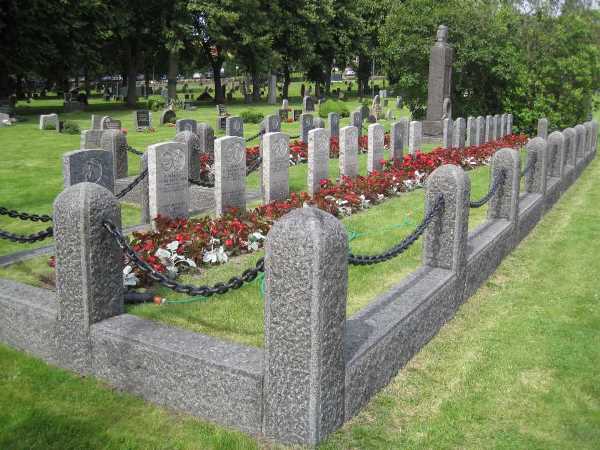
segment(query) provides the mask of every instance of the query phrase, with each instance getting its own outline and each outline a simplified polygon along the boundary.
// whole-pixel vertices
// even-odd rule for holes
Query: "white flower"
[[[166,248],[172,252],[176,252],[179,247],[180,243],[176,240],[175,240],[170,243],[166,245]]]
[[[265,237],[262,233],[261,234],[258,230],[250,235],[250,240],[261,241],[266,239],[266,235]]]
[[[212,264],[219,263],[224,263],[228,261],[228,257],[225,251],[223,246],[221,246],[217,249],[213,249],[205,252],[203,259],[204,262]]]
[[[139,283],[139,279],[137,277],[135,273],[133,273],[133,269],[131,265],[127,265],[123,270],[123,280],[124,286],[135,286]]]
[[[156,252],[155,251],[155,256],[162,260],[166,260],[170,258],[171,257],[171,253],[169,250],[161,248],[158,248]]]

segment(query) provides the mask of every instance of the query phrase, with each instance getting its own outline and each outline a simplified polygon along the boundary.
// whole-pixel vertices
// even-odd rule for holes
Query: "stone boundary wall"
[[[488,203],[487,221],[468,232],[470,180],[460,167],[446,165],[435,170],[428,179],[425,203],[426,211],[433,207],[434,198],[442,193],[445,207],[429,226],[422,238],[423,265],[359,312],[346,320],[347,260],[347,236],[339,221],[322,211],[307,207],[291,212],[275,224],[268,237],[266,250],[265,349],[260,349],[232,343],[122,313],[122,274],[104,261],[119,261],[122,253],[100,222],[109,219],[119,226],[118,201],[107,189],[93,183],[79,183],[64,190],[55,201],[58,293],[0,279],[0,341],[56,365],[99,378],[120,389],[173,408],[276,441],[315,445],[361,410],[434,335],[493,272],[577,178],[596,155],[598,124],[591,122],[544,139],[538,136],[527,144],[527,160],[531,167],[525,177],[525,192],[520,193],[521,160],[517,150],[503,149],[495,153],[490,166],[491,176],[504,171],[505,181]]]

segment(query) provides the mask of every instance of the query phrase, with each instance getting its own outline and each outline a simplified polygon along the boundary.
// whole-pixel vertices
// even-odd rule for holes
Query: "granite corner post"
[[[545,197],[547,182],[547,145],[546,140],[540,137],[536,137],[528,142],[526,146],[527,152],[527,165],[533,164],[532,168],[526,175],[525,184],[526,192],[529,193],[539,194]],[[533,158],[535,161],[531,162]]]
[[[316,445],[343,424],[345,415],[345,374],[344,343],[348,273],[348,244],[346,232],[340,221],[329,214],[314,208],[301,208],[291,212],[275,223],[268,235],[266,247],[265,278],[266,282],[265,309],[263,404],[263,433],[269,439],[292,444]]]
[[[430,267],[445,269],[460,274],[464,271],[466,264],[470,193],[471,188],[470,179],[461,167],[453,165],[444,165],[437,168],[428,178],[426,183],[425,206],[425,211],[429,212],[434,206],[440,194],[443,198],[444,206],[441,212],[434,218],[425,231],[423,241],[423,264]]]
[[[123,313],[124,308],[123,293],[123,253],[116,241],[103,225],[104,221],[110,222],[120,229],[121,225],[120,207],[116,198],[109,190],[95,183],[83,182],[67,188],[54,201],[54,233],[56,252],[57,317],[55,328],[56,360],[62,366],[83,374],[90,374],[92,370],[92,345],[89,328],[95,323]]]
[[[488,220],[504,219],[512,223],[513,227],[513,232],[511,233],[514,238],[507,246],[505,254],[511,251],[518,241],[518,228],[519,208],[520,186],[520,155],[518,151],[510,148],[503,148],[495,153],[492,158],[490,168],[490,181],[504,173],[504,178],[497,191],[490,199],[487,215]]]

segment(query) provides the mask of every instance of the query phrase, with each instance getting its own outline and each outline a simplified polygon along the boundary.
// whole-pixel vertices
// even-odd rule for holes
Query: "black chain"
[[[209,188],[214,188],[215,186],[214,182],[208,181],[204,181],[200,179],[199,180],[195,180],[191,178],[188,178],[188,181],[192,184],[202,187]]]
[[[157,271],[141,258],[130,246],[125,238],[115,225],[109,222],[103,222],[104,226],[115,239],[120,247],[129,258],[131,262],[148,275],[151,279],[168,288],[176,292],[194,296],[202,296],[209,297],[215,294],[223,294],[227,292],[231,289],[239,289],[243,284],[254,280],[260,272],[264,272],[264,258],[260,258],[256,263],[255,267],[245,270],[240,277],[233,277],[224,283],[217,283],[212,286],[195,286],[176,282],[172,280],[165,275]]]
[[[115,196],[119,199],[120,199],[130,192],[146,177],[148,173],[148,169],[146,169],[140,173],[131,183]]]
[[[438,213],[442,211],[444,207],[444,198],[440,193],[436,198],[433,208],[427,213],[423,220],[410,235],[405,238],[398,244],[381,254],[377,255],[355,255],[349,252],[348,259],[349,264],[356,265],[370,265],[386,261],[399,255],[408,249],[411,245],[415,243]]]
[[[40,241],[53,236],[53,229],[54,228],[50,227],[45,230],[34,234],[26,235],[22,235],[14,234],[0,229],[0,238],[20,243],[32,243],[38,241]]]
[[[484,206],[496,193],[499,188],[503,183],[507,174],[503,168],[494,179],[490,188],[487,194],[479,200],[475,201],[470,201],[470,208],[478,208]]]
[[[44,215],[30,214],[24,212],[20,212],[13,210],[9,210],[4,207],[0,207],[0,215],[6,215],[12,218],[17,218],[21,220],[29,220],[35,222],[44,222],[53,221],[52,217],[48,215]]]
[[[144,153],[128,145],[126,147],[127,151],[128,151],[136,155],[141,156],[144,154]]]
[[[262,162],[262,158],[263,157],[259,156],[253,160],[247,168],[246,172],[246,176],[250,175],[252,173],[261,167]]]
[[[247,142],[251,141],[259,137],[264,134],[265,134],[265,131],[259,131],[257,134],[250,137],[246,139],[246,143]]]
[[[299,135],[295,136],[290,136],[290,138],[288,139],[292,140],[297,139],[301,137],[302,136]]]
[[[532,153],[526,166],[521,172],[520,175],[521,179],[523,177],[533,169],[535,168],[535,164],[537,159],[537,153]]]

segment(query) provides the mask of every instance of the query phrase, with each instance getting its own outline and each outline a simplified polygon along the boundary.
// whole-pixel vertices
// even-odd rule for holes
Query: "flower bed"
[[[345,177],[338,181],[321,180],[321,191],[312,197],[307,193],[291,193],[289,199],[270,203],[245,212],[231,210],[222,217],[183,218],[173,219],[165,217],[156,218],[157,231],[143,232],[134,232],[131,243],[135,251],[158,271],[167,273],[174,277],[183,269],[199,270],[202,265],[226,263],[229,257],[256,251],[261,247],[272,224],[290,210],[308,205],[317,207],[338,217],[355,213],[403,192],[422,186],[428,174],[443,164],[456,164],[467,170],[487,164],[496,150],[507,147],[521,148],[528,139],[523,135],[513,135],[487,144],[459,149],[447,149],[437,148],[428,153],[417,151],[415,155],[405,155],[403,160],[384,161],[383,170],[353,179]],[[146,284],[143,274],[127,265],[125,278],[127,285]],[[303,150],[300,143],[292,143],[291,152],[301,154]],[[258,147],[253,147],[247,153],[251,159],[258,154]]]

